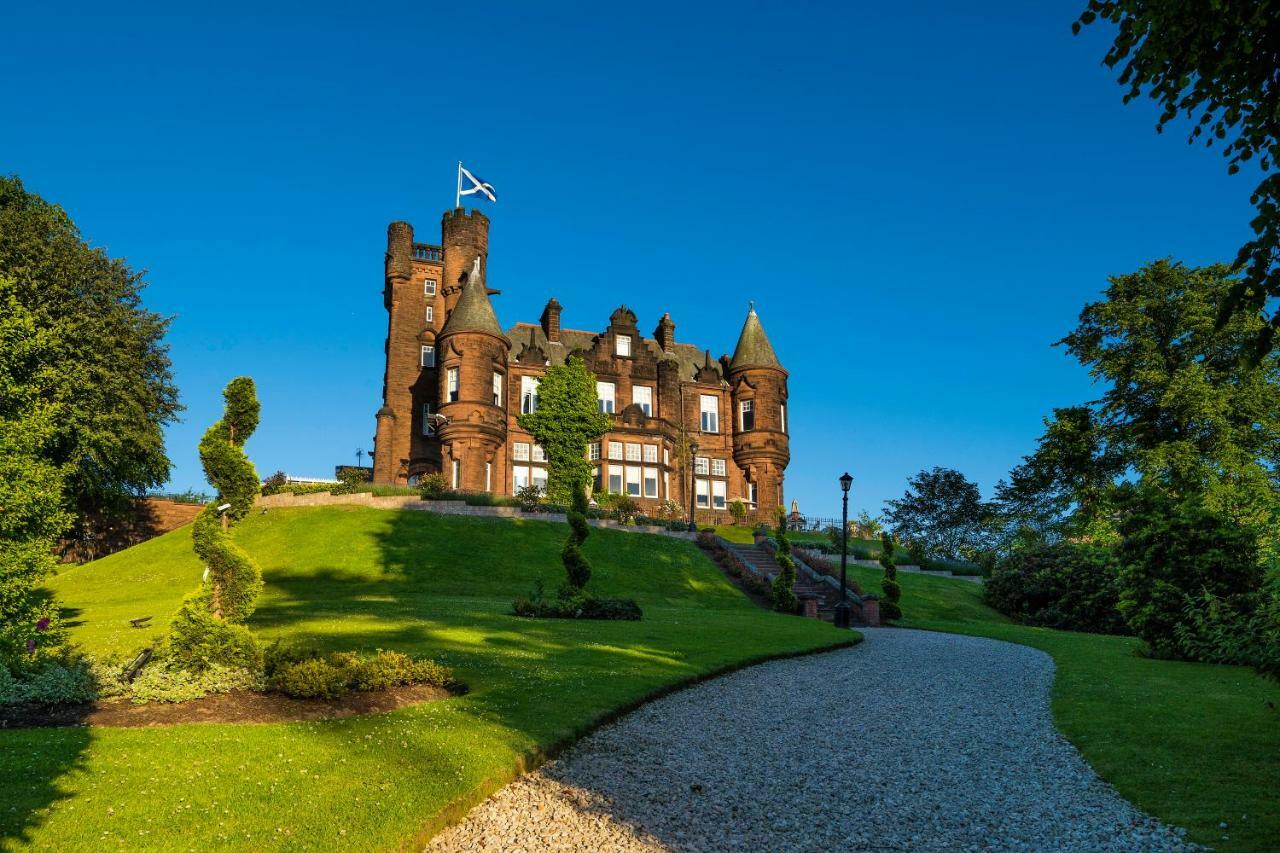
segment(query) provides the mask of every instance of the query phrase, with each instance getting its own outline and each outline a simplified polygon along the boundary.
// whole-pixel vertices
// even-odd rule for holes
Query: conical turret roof
[[[730,371],[753,367],[769,367],[781,369],[781,365],[761,324],[752,303],[730,363]]]
[[[470,331],[481,331],[499,337],[503,335],[481,274],[478,256],[472,270],[468,273],[457,303],[450,313],[440,334],[441,337],[455,332]]]

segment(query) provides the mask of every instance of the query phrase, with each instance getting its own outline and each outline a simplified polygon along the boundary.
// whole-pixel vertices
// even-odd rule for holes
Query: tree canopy
[[[611,424],[609,416],[599,411],[596,393],[596,380],[581,358],[570,356],[565,364],[548,368],[538,387],[538,406],[536,411],[518,416],[519,425],[530,432],[545,450],[548,462],[548,495],[553,500],[567,505],[571,502],[575,491],[586,488],[592,477],[592,467],[586,458],[587,444],[607,431]]]
[[[978,486],[954,469],[936,467],[931,470],[923,470],[908,480],[908,488],[901,499],[887,501],[884,517],[886,523],[900,539],[921,544],[930,555],[951,559],[972,558],[986,547],[988,536],[986,525],[988,506],[983,503]]]
[[[48,597],[39,595],[39,588],[54,568],[53,543],[71,521],[64,507],[62,491],[65,467],[49,461],[48,446],[53,441],[59,413],[56,406],[46,401],[44,391],[54,378],[47,366],[47,354],[53,345],[50,334],[38,326],[34,315],[17,300],[15,283],[0,275],[0,544],[0,665],[58,637],[56,607]]]
[[[1193,122],[1188,141],[1220,142],[1231,174],[1238,172],[1242,164],[1254,161],[1265,174],[1280,161],[1280,4],[1275,0],[1217,0],[1211,3],[1176,0],[1090,0],[1072,29],[1076,31],[1099,20],[1116,24],[1116,36],[1103,61],[1109,68],[1120,68],[1119,83],[1126,88],[1125,103],[1146,94],[1164,108],[1156,126],[1158,132],[1182,113]],[[1250,222],[1255,238],[1241,246],[1236,262],[1245,275],[1232,282],[1230,297],[1221,306],[1224,317],[1236,312],[1254,314],[1263,310],[1268,298],[1280,297],[1280,174],[1265,175],[1250,196],[1258,215]],[[1271,350],[1280,320],[1280,312],[1275,312],[1267,325],[1259,325],[1250,343],[1257,355]]]
[[[1276,473],[1280,458],[1280,359],[1270,354],[1257,365],[1239,359],[1241,345],[1255,337],[1264,322],[1258,313],[1235,313],[1224,326],[1215,323],[1232,280],[1225,264],[1197,268],[1161,259],[1134,273],[1112,277],[1104,299],[1084,306],[1078,327],[1060,342],[1106,389],[1094,406],[1097,427],[1111,462],[1102,468],[1127,469],[1175,494],[1203,493],[1208,508],[1251,525],[1269,523],[1276,510]]]
[[[142,306],[143,275],[86,243],[65,211],[26,190],[17,177],[0,177],[0,275],[12,280],[12,296],[48,337],[41,356],[46,376],[38,391],[42,401],[58,409],[51,439],[42,452],[53,466],[68,465],[66,494],[81,511],[109,507],[125,495],[137,494],[166,482],[170,468],[163,441],[163,430],[181,411],[164,336],[170,320]]]

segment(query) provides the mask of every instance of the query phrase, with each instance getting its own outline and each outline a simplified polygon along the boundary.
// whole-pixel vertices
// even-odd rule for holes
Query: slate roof
[[[771,367],[781,369],[781,365],[761,324],[753,305],[749,311],[733,356],[730,363],[730,369],[735,370],[748,367]]]
[[[462,331],[482,331],[501,337],[503,334],[477,265],[467,276],[457,303],[449,314],[440,336]]]
[[[514,362],[527,344],[542,350],[551,365],[562,365],[570,353],[576,350],[591,350],[600,333],[562,328],[560,341],[554,343],[547,340],[541,325],[524,322],[519,322],[506,331],[506,335],[512,344],[509,359]],[[641,337],[641,342],[659,359],[673,359],[678,363],[680,380],[693,381],[696,373],[706,365],[707,353],[692,344],[675,343],[672,352],[664,353],[656,340]],[[710,366],[723,380],[723,372],[719,360],[713,356],[710,360]]]

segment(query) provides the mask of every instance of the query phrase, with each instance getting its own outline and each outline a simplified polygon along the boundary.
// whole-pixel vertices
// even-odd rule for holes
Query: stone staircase
[[[812,580],[797,566],[797,575],[793,590],[798,600],[817,600],[818,617],[826,621],[832,621],[835,607],[839,600],[839,593],[828,586]],[[782,570],[772,552],[763,546],[729,543],[728,547],[739,559],[759,576],[770,581]]]

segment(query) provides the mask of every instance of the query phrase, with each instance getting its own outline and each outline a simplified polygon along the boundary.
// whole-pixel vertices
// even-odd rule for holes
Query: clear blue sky
[[[1196,264],[1229,258],[1248,235],[1250,179],[1226,176],[1222,159],[1174,133],[1155,135],[1153,105],[1123,105],[1113,74],[1099,64],[1110,33],[1070,34],[1077,2],[888,4],[414,4],[201,6],[201,16],[177,15],[173,3],[123,12],[35,3],[7,10],[0,64],[0,168],[66,208],[92,242],[149,272],[148,306],[176,317],[169,338],[186,418],[167,433],[175,488],[204,487],[194,445],[220,409],[220,388],[237,374],[256,378],[263,403],[263,424],[248,448],[260,472],[325,475],[371,445],[380,394],[386,316],[380,298],[386,223],[408,218],[423,240],[438,239],[439,216],[453,201],[455,160],[462,159],[501,192],[492,216],[490,276],[501,321],[536,320],[548,295],[560,298],[566,326],[602,330],[612,309],[625,300],[647,331],[669,310],[679,339],[730,352],[751,298],[791,377],[792,452],[787,491],[811,514],[838,513],[838,476],[847,468],[856,478],[851,508],[877,508],[923,466],[956,466],[989,490],[1033,445],[1045,413],[1095,394],[1084,372],[1052,345],[1112,275],[1169,254]]]

